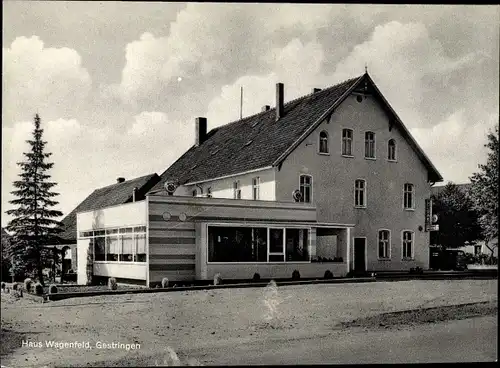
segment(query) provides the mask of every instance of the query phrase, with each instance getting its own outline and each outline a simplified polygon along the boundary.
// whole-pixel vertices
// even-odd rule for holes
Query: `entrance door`
[[[366,248],[366,238],[354,238],[354,272],[357,273],[364,273],[366,270],[365,256]]]

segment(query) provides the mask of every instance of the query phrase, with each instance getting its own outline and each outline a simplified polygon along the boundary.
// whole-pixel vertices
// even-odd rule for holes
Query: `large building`
[[[414,267],[429,268],[429,233],[426,229],[426,201],[431,197],[431,186],[443,179],[366,72],[361,76],[285,103],[283,83],[276,84],[276,108],[264,107],[260,113],[208,131],[206,118],[197,118],[195,122],[195,144],[161,175],[161,179],[141,202],[77,214],[79,282],[86,282],[87,259],[93,260],[94,275],[139,280],[149,285],[159,282],[163,276],[173,280],[209,279],[219,272],[223,278],[251,278],[255,272],[264,277],[289,277],[295,268],[304,277],[321,277],[327,269],[339,276],[355,271],[407,270]]]

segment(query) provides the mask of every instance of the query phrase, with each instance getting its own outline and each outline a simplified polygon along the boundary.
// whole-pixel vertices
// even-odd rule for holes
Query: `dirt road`
[[[121,360],[123,365],[154,365],[173,355],[168,348],[177,352],[184,365],[189,359],[196,359],[205,364],[220,358],[217,348],[234,347],[234,351],[275,339],[286,339],[281,343],[277,342],[277,355],[273,358],[272,351],[266,350],[270,360],[280,358],[280,349],[300,338],[314,339],[325,334],[340,334],[330,340],[346,339],[350,333],[333,329],[340,323],[401,310],[435,307],[472,302],[497,302],[497,280],[475,280],[431,281],[415,280],[400,282],[380,282],[365,284],[307,285],[272,288],[227,289],[151,294],[125,295],[78,298],[40,304],[36,304],[27,300],[11,300],[2,294],[2,364],[9,367],[80,366],[112,363]],[[72,348],[54,349],[45,345],[45,341],[66,342],[88,342],[94,349]],[[141,344],[138,351],[96,348],[96,342],[132,344]],[[42,343],[41,347],[23,346],[22,341]],[[317,345],[322,346],[323,339],[310,344],[312,352]],[[320,349],[312,357],[321,356],[321,351],[333,348],[326,345],[326,349]],[[264,350],[255,349],[256,354],[261,357]],[[249,350],[249,360],[254,353]],[[205,358],[200,352],[208,354]]]

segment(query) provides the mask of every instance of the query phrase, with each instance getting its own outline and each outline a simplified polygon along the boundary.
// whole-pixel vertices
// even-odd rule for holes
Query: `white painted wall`
[[[134,279],[141,280],[146,280],[148,267],[146,263],[140,264],[115,263],[105,262],[94,262],[94,276],[102,276],[120,278]]]
[[[207,194],[207,188],[211,187],[213,198],[224,198],[233,199],[233,182],[239,179],[241,192],[241,199],[252,199],[252,179],[255,177],[260,177],[260,200],[275,201],[276,199],[275,188],[275,173],[274,169],[266,169],[259,171],[240,175],[232,177],[215,180],[199,184],[199,186],[195,185],[181,186],[176,190],[175,195],[186,196],[191,196],[193,191],[195,188],[200,195],[200,185],[203,189],[203,194]]]
[[[94,211],[82,212],[77,214],[77,232],[86,231],[96,229],[130,226],[144,226],[147,222],[146,201],[140,201],[109,207]]]

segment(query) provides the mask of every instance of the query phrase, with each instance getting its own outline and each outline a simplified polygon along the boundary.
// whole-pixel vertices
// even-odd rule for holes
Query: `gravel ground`
[[[41,304],[24,299],[2,298],[2,328],[12,332],[2,332],[2,338],[10,341],[1,362],[8,366],[53,366],[56,362],[60,366],[75,366],[94,365],[100,362],[111,365],[113,361],[122,359],[134,361],[133,357],[151,356],[149,363],[140,360],[145,365],[155,365],[155,359],[163,360],[156,355],[162,351],[164,359],[175,360],[168,349],[178,352],[187,351],[192,348],[239,345],[258,340],[278,338],[305,338],[334,330],[342,323],[404,310],[426,308],[468,303],[497,301],[497,280],[439,280],[435,281],[413,280],[412,281],[347,284],[322,284],[259,288],[188,291],[168,293],[102,296],[69,299]],[[89,342],[93,349],[79,349],[30,348],[18,346],[19,332],[27,340],[35,342],[56,341],[80,341]],[[108,350],[95,348],[95,344],[100,341],[141,344],[137,351],[118,349]],[[187,365],[189,357],[179,353],[179,358]]]

